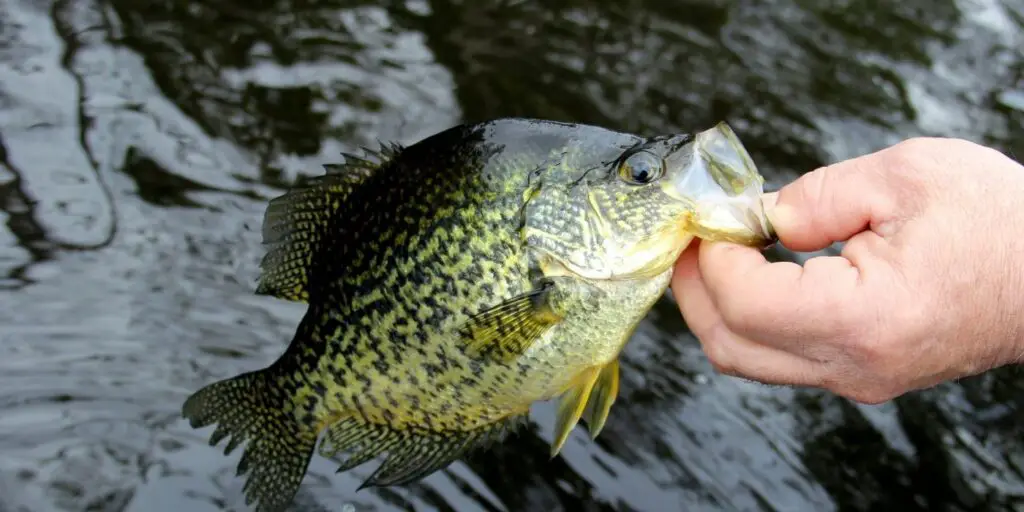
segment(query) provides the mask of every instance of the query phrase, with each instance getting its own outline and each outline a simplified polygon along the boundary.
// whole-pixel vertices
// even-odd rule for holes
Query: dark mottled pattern
[[[263,510],[275,510],[294,495],[319,433],[327,427],[325,455],[347,454],[342,471],[387,453],[384,463],[363,485],[385,486],[413,481],[494,440],[524,420],[533,402],[563,395],[553,456],[582,416],[597,435],[618,392],[617,354],[639,321],[667,286],[672,256],[653,260],[658,269],[632,280],[593,282],[565,272],[558,261],[603,274],[622,264],[634,242],[682,236],[688,204],[666,195],[658,179],[681,171],[659,167],[648,183],[635,181],[624,159],[642,148],[658,161],[692,149],[689,135],[646,139],[597,127],[524,119],[503,119],[480,124],[456,126],[404,148],[392,144],[328,169],[327,173],[271,201],[264,222],[264,240],[269,246],[258,292],[310,304],[291,344],[277,362],[264,370],[209,385],[189,399],[183,412],[197,426],[219,424],[212,442],[231,435],[231,448],[248,438],[244,458],[250,470],[245,493]],[[682,249],[670,242],[665,251]],[[620,251],[609,258],[608,246]]]
[[[263,222],[263,241],[268,250],[261,263],[262,272],[256,293],[297,301],[308,301],[310,273],[313,255],[319,253],[323,248],[325,234],[322,228],[341,207],[341,200],[368,178],[381,162],[391,158],[398,148],[396,144],[375,151],[367,149],[364,157],[345,153],[346,163],[325,165],[327,174],[309,179],[300,187],[296,187],[288,194],[270,201]]]
[[[311,425],[302,421],[306,413],[293,409],[295,395],[305,383],[296,381],[276,366],[271,369],[247,373],[234,378],[217,382],[202,389],[190,397],[182,407],[192,427],[198,428],[213,424],[218,425],[209,440],[211,445],[215,445],[225,438],[229,439],[224,451],[227,455],[242,443],[247,443],[236,472],[247,477],[243,490],[248,505],[257,502],[257,512],[281,510],[290,504],[302,480],[319,432]]]

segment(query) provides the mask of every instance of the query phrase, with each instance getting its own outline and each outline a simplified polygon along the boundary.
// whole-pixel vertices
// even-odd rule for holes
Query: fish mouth
[[[696,134],[692,143],[685,149],[669,157],[668,164],[678,166],[675,176],[664,185],[668,194],[688,203],[690,208],[687,230],[704,240],[725,241],[761,248],[768,248],[779,240],[767,215],[763,202],[763,179],[746,149],[727,123],[721,121],[716,126]]]
[[[763,249],[769,248],[779,241],[773,226],[767,216],[762,202],[759,197],[757,201],[738,200],[734,202],[703,203],[696,206],[696,212],[690,220],[689,230],[703,240],[714,241],[725,241]]]

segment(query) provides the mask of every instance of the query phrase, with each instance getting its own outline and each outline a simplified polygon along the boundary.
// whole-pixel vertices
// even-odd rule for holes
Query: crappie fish
[[[407,147],[388,143],[362,157],[345,154],[345,163],[327,165],[325,174],[270,201],[262,230],[268,247],[256,292],[309,305],[287,350],[270,366],[207,385],[186,400],[182,413],[195,428],[216,424],[210,445],[229,437],[225,454],[246,443],[237,473],[248,475],[243,494],[258,511],[281,511],[294,499],[321,433],[320,455],[346,455],[338,473],[387,454],[380,466],[360,487],[402,484],[417,480],[496,440],[527,419],[531,403],[558,398],[557,427],[550,454],[555,456],[580,418],[596,438],[618,393],[618,355],[640,321],[668,287],[675,260],[694,237],[766,247],[775,240],[761,205],[763,180],[735,135],[725,123],[699,133],[645,137],[592,126],[527,119],[503,119],[453,127]]]

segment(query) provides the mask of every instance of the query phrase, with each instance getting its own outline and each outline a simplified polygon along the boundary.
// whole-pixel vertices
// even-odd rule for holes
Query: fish
[[[619,391],[619,355],[642,319],[667,290],[675,261],[694,238],[768,247],[777,240],[761,204],[764,180],[733,130],[724,121],[703,131],[640,135],[592,125],[528,118],[501,118],[452,126],[408,145],[388,141],[324,166],[324,172],[269,200],[261,227],[265,248],[255,293],[306,305],[288,348],[268,366],[208,384],[184,400],[182,415],[194,429],[215,425],[208,443],[214,447],[226,438],[225,456],[244,444],[236,475],[245,477],[244,501],[258,512],[280,512],[294,500],[314,452],[339,461],[338,474],[379,458],[383,461],[358,489],[408,484],[502,440],[528,422],[531,403],[557,400],[556,424],[549,455],[556,457],[573,429],[583,420],[594,440],[605,425]]]

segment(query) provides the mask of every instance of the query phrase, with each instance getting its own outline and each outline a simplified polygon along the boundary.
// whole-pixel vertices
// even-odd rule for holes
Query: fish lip
[[[737,213],[737,218],[744,220],[743,224],[755,235],[750,242],[752,246],[763,249],[768,248],[774,245],[779,241],[778,236],[767,214],[762,197],[757,202],[759,207],[755,209],[746,208],[742,211]],[[740,206],[736,206],[737,209],[744,208]]]
[[[759,198],[755,201],[757,206],[753,207],[746,202],[742,202],[742,198],[724,207],[732,212],[732,217],[736,219],[747,233],[743,234],[739,229],[734,237],[740,242],[761,249],[768,248],[778,242],[778,237],[773,225],[768,217],[764,205],[763,198]]]
[[[668,159],[678,161],[677,176],[668,183],[665,189],[668,194],[690,204],[691,212],[689,229],[702,239],[715,240],[726,240],[758,248],[768,248],[778,241],[777,234],[767,215],[763,200],[764,180],[746,149],[730,126],[723,121],[708,129],[695,134],[684,153]],[[714,217],[726,217],[715,223]]]
[[[762,225],[762,234],[764,238],[760,245],[760,249],[767,249],[777,244],[780,240],[772,222],[771,221],[766,212],[761,216],[763,220]],[[763,203],[762,205],[762,211],[763,209]]]
[[[749,153],[735,132],[727,122],[721,121],[713,127],[695,134],[694,141],[696,149],[705,162],[714,165],[736,169],[742,169],[746,177],[751,178],[763,188],[764,181],[757,169],[757,167]]]

